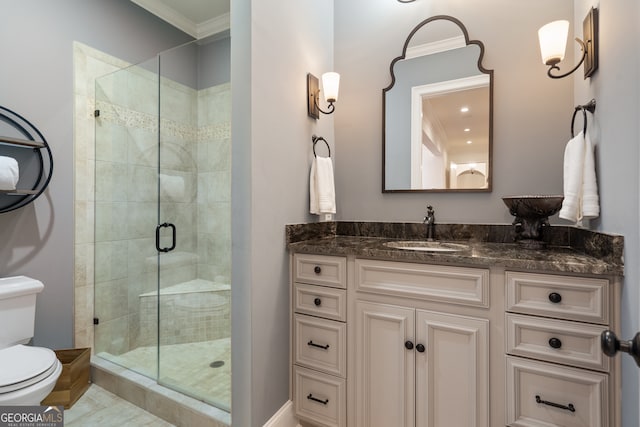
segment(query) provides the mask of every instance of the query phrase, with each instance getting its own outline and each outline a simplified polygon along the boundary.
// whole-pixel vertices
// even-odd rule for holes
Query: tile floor
[[[82,397],[69,409],[64,411],[64,423],[65,427],[109,427],[120,426],[143,427],[149,426],[158,427],[171,427],[173,425],[124,400],[96,385],[92,384]]]
[[[185,393],[204,400],[209,403],[226,409],[230,409],[231,391],[231,371],[230,338],[223,338],[216,340],[191,343],[164,345],[160,347],[160,382]],[[157,355],[157,349],[154,345],[149,347],[141,347],[117,356],[101,353],[99,356],[119,365],[127,367],[148,377],[152,378],[156,377]]]

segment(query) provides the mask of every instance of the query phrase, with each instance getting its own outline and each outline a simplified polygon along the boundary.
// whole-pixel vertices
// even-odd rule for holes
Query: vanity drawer
[[[380,294],[421,299],[473,306],[489,307],[489,269],[459,267],[371,260],[365,259],[355,259],[355,286],[358,291]]]
[[[296,366],[294,373],[294,405],[296,414],[299,418],[319,425],[333,427],[346,427],[346,383],[344,379],[324,374],[308,369]]]
[[[294,311],[296,312],[308,314],[327,318],[340,321],[346,321],[346,290],[311,285],[299,284],[295,284],[294,295]]]
[[[346,288],[346,258],[342,257],[302,254],[296,254],[294,257],[294,281],[299,282],[339,288]]]
[[[294,363],[302,365],[338,376],[346,377],[346,324],[340,322],[296,314],[294,320]]]
[[[516,314],[506,314],[506,324],[507,352],[511,354],[533,358],[607,372],[609,368],[609,360],[600,349],[600,334],[608,328],[601,326],[554,319],[548,319]]]
[[[602,279],[586,278],[517,272],[506,272],[507,298],[507,311],[553,317],[563,319],[585,321],[594,323],[607,324],[609,320],[609,281]]]
[[[507,425],[514,427],[539,427],[546,426],[581,427],[607,427],[609,414],[608,399],[608,376],[605,374],[512,357],[507,357]]]

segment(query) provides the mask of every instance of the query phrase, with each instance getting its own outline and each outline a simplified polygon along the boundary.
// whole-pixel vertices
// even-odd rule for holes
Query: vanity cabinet
[[[296,415],[300,419],[313,425],[332,427],[341,427],[346,426],[347,335],[346,294],[346,258],[329,256],[297,254],[293,256],[293,337],[292,341],[293,377],[293,398]]]
[[[353,321],[353,352],[349,352],[353,360],[354,372],[350,372],[350,380],[355,382],[350,408],[354,408],[355,427],[391,426],[406,427],[468,426],[489,427],[489,319],[470,315],[448,313],[449,305],[476,306],[486,308],[489,275],[486,269],[467,268],[355,259],[354,287],[356,291]],[[425,309],[421,302],[445,302],[437,305],[438,310]],[[382,295],[373,302],[372,294]]]
[[[435,264],[390,257],[367,258],[367,251],[356,255],[334,256],[293,252],[291,256],[292,350],[292,401],[301,426],[328,427],[620,427],[620,358],[609,358],[600,351],[600,334],[607,329],[619,332],[620,276],[577,273],[547,273],[544,269],[516,271],[497,264]]]
[[[505,275],[506,291],[506,311],[505,320],[507,384],[507,425],[515,427],[562,426],[571,427],[576,426],[603,427],[620,425],[616,415],[616,379],[611,366],[616,363],[604,355],[600,349],[600,335],[604,330],[616,328],[616,286],[612,286],[607,279],[507,271]]]

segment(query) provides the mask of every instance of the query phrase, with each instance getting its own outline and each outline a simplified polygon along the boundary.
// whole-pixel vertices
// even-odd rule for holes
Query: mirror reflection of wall
[[[492,71],[483,69],[479,64],[483,51],[482,43],[474,41],[470,42],[463,25],[453,17],[435,17],[424,21],[413,30],[405,44],[403,55],[392,62],[392,85],[383,90],[385,127],[383,136],[384,150],[384,174],[383,191],[490,191],[491,161],[491,107]],[[484,164],[483,180],[476,177],[462,181],[452,179],[451,164]]]
[[[486,188],[487,181],[471,186],[446,184],[430,177],[438,177],[447,171],[447,163],[488,163],[489,143],[489,90],[490,80],[488,75],[482,74],[474,76],[427,85],[412,87],[412,113],[411,158],[412,174],[411,189],[470,188]],[[429,153],[437,154],[441,161],[441,164],[434,164],[432,156],[424,156],[423,145]]]

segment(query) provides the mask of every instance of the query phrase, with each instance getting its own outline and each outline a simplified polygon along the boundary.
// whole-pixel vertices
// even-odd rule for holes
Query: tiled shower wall
[[[120,61],[80,44],[75,45],[76,82],[76,316],[76,346],[92,347],[94,341],[92,319],[94,315],[100,319],[95,338],[95,350],[119,354],[148,339],[140,337],[140,295],[157,289],[158,259],[155,247],[155,225],[160,221],[174,223],[178,231],[176,250],[160,257],[161,287],[166,287],[198,278],[229,283],[230,257],[230,86],[226,84],[200,91],[163,79],[160,91],[160,120],[161,208],[159,219],[156,200],[158,193],[158,148],[157,137],[158,85],[153,63],[104,76],[127,65]],[[94,106],[101,112],[97,118],[93,117]],[[162,247],[171,244],[167,239],[162,239]],[[99,76],[97,88],[94,93],[94,79]],[[94,126],[98,131],[94,149]],[[95,223],[93,204],[95,200]]]

